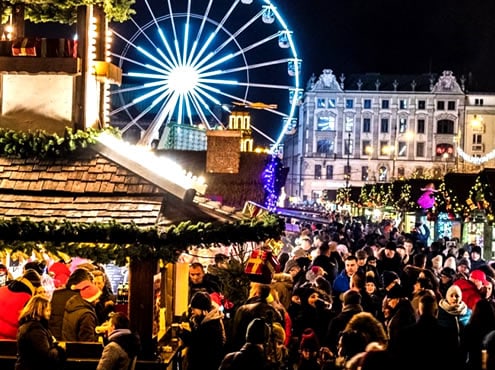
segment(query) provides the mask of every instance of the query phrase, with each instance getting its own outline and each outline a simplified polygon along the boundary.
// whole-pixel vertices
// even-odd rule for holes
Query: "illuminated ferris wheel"
[[[123,84],[112,91],[113,108],[110,113],[111,119],[125,122],[119,126],[123,132],[131,128],[141,129],[141,144],[149,145],[160,137],[166,125],[186,125],[208,129],[220,129],[226,125],[225,116],[237,106],[264,110],[269,117],[263,124],[280,126],[276,135],[269,135],[255,122],[252,128],[271,142],[275,148],[295,123],[297,105],[302,95],[299,78],[301,63],[297,55],[292,33],[274,3],[268,0],[206,0],[202,1],[182,0],[144,0],[142,11],[133,18],[131,31],[128,23],[113,28],[114,42],[120,51],[112,53],[123,73]]]

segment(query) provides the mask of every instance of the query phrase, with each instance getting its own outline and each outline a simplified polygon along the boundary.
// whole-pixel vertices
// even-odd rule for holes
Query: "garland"
[[[72,223],[68,221],[48,221],[34,222],[27,219],[14,218],[10,219],[0,219],[0,234],[2,238],[0,242],[0,252],[21,253],[27,256],[37,252],[45,253],[62,258],[66,256],[86,258],[98,263],[106,263],[113,262],[120,266],[125,265],[129,259],[142,260],[151,258],[160,259],[165,262],[175,262],[181,253],[193,245],[205,248],[216,246],[220,244],[227,245],[249,242],[258,242],[273,238],[279,238],[284,229],[284,221],[275,215],[267,214],[257,219],[242,220],[236,223],[208,223],[200,222],[193,224],[190,220],[163,228],[158,227],[140,228],[134,224],[122,224],[114,222],[104,223]]]

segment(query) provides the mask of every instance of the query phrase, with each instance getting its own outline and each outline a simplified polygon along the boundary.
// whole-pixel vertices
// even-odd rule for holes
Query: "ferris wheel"
[[[202,1],[182,0],[144,0],[141,10],[130,22],[112,27],[115,47],[111,54],[123,72],[123,84],[111,91],[112,97],[111,122],[119,120],[122,133],[134,127],[142,131],[140,144],[147,145],[158,139],[167,125],[186,125],[208,130],[225,128],[229,112],[241,106],[266,112],[263,122],[254,122],[250,127],[266,138],[276,149],[282,141],[285,133],[290,131],[296,122],[296,108],[302,96],[299,79],[301,64],[297,54],[292,32],[274,3],[268,0],[206,0]],[[274,131],[273,127],[279,127],[275,135],[267,134],[265,128]]]

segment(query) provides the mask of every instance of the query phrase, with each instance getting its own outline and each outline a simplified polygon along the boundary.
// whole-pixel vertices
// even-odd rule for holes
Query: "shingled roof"
[[[168,224],[186,220],[200,221],[221,220],[232,220],[243,218],[235,207],[230,207],[197,195],[192,202],[185,202],[175,196],[162,184],[157,184],[143,176],[137,174],[132,165],[119,163],[118,158],[110,158],[108,154],[102,155],[96,146],[79,151],[67,158],[49,159],[32,158],[24,159],[0,157],[0,214],[6,218],[22,217],[37,221],[58,219],[74,222],[108,222],[133,223],[144,227],[159,224]]]

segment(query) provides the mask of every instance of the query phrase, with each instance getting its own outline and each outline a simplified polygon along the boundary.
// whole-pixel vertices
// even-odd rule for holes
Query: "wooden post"
[[[140,335],[142,346],[142,350],[140,358],[149,360],[154,359],[154,354],[156,350],[156,344],[153,338],[153,320],[154,298],[154,284],[153,280],[154,276],[158,271],[158,264],[156,260],[151,259],[149,260],[131,261],[129,268],[129,316],[131,325],[131,329]]]

